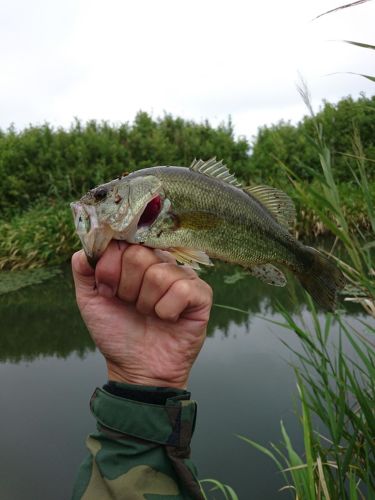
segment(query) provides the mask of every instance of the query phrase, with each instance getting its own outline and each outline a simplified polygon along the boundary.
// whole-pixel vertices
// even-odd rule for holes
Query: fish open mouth
[[[157,218],[161,211],[162,205],[162,201],[160,195],[155,196],[146,206],[139,220],[137,227],[138,228],[151,226]]]

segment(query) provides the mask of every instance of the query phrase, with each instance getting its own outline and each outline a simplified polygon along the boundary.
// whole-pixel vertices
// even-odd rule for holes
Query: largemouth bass
[[[90,263],[95,264],[113,238],[169,251],[174,255],[177,261],[195,266],[202,264],[210,265],[213,258],[241,265],[253,275],[271,285],[282,286],[286,284],[285,276],[276,266],[285,266],[291,270],[319,305],[328,310],[335,310],[337,292],[344,286],[344,277],[338,268],[318,251],[299,242],[288,231],[295,218],[294,205],[288,196],[281,191],[267,186],[243,187],[221,162],[212,159],[208,161],[194,160],[189,168],[169,166],[153,167],[133,172],[92,189],[77,202],[71,204],[75,220],[76,229]]]

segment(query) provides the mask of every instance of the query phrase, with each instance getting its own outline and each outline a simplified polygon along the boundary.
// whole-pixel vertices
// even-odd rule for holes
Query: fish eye
[[[100,188],[94,191],[94,197],[96,201],[99,201],[104,199],[107,195],[107,190],[104,188]]]

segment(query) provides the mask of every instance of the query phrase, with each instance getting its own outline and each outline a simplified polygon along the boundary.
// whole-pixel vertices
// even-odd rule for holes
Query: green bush
[[[70,208],[68,204],[61,202],[51,206],[38,205],[21,214],[14,216],[10,222],[0,221],[0,233],[2,237],[0,241],[0,270],[17,269],[40,267],[47,264],[52,265],[60,264],[68,260],[73,251],[80,247],[79,241],[76,235]]]
[[[252,146],[249,171],[242,174],[254,179],[269,183],[281,177],[279,162],[286,164],[301,178],[310,181],[314,178],[314,172],[318,173],[320,169],[319,159],[314,141],[314,124],[311,116],[307,116],[295,126],[290,123],[282,121],[275,125],[260,127]],[[364,153],[367,158],[375,158],[375,95],[368,99],[363,95],[356,101],[349,97],[343,99],[335,105],[325,102],[322,108],[316,117],[321,126],[332,157],[332,168],[338,183],[352,181],[351,169],[354,165],[353,154],[353,130],[357,129],[364,147]],[[375,181],[375,168],[373,168],[370,178]]]
[[[126,171],[131,171],[149,166],[171,164],[188,166],[194,157],[208,158],[215,156],[222,158],[231,165],[237,165],[243,169],[249,161],[248,152],[248,142],[244,139],[235,139],[231,125],[223,125],[216,128],[211,127],[208,122],[200,124],[167,115],[163,118],[154,120],[147,113],[139,112],[132,125],[125,123],[117,126],[104,122],[91,121],[83,125],[77,119],[69,130],[59,129],[55,130],[47,124],[40,127],[30,127],[20,132],[10,129],[5,133],[0,133],[0,176],[2,180],[0,190],[0,217],[25,210],[44,197],[71,200],[79,197],[90,188],[107,181]]]

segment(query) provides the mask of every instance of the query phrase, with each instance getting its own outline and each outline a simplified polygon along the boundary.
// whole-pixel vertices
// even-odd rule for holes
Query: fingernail
[[[115,294],[113,289],[109,286],[105,284],[98,284],[98,287],[97,285],[99,295],[100,295],[107,298],[112,298],[114,295]]]

